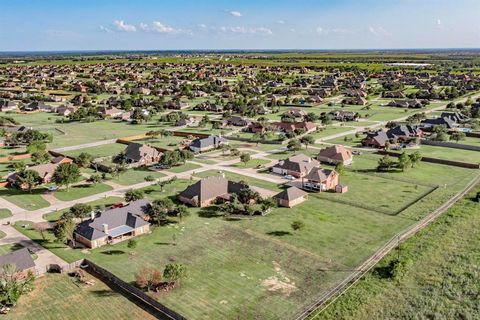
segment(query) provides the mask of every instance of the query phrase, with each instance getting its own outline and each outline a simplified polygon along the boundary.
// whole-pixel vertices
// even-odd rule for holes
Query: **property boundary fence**
[[[419,142],[424,145],[438,146],[450,148],[466,150],[473,151],[480,151],[480,146],[469,145],[458,143],[446,142],[440,141],[436,141],[423,139]]]
[[[438,164],[454,166],[463,168],[474,169],[478,169],[480,168],[480,164],[478,163],[471,163],[458,161],[435,158],[427,157],[422,156],[421,162],[426,162]],[[380,150],[376,152],[381,155],[388,155],[396,157],[400,157],[400,153],[388,151]]]
[[[314,302],[296,315],[293,319],[298,320],[308,319],[313,315],[318,313],[324,310],[351,287],[368,272],[384,257],[400,244],[416,234],[427,226],[440,216],[454,204],[474,188],[480,181],[480,176],[475,176],[466,187],[446,202],[419,221],[393,237],[383,246],[376,251],[372,256],[365,261],[355,270],[351,273],[342,281],[321,296]]]
[[[142,291],[128,283],[122,280],[110,272],[93,263],[87,259],[82,262],[89,267],[85,269],[103,281],[124,293],[130,297],[150,311],[150,313],[159,319],[165,319],[182,320],[186,319],[185,317],[165,306]]]

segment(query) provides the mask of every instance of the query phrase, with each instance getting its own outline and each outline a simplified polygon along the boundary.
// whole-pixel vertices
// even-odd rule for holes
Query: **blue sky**
[[[480,0],[276,0],[243,0],[239,1],[213,0],[179,0],[173,1],[151,0],[0,0],[0,51],[75,50],[132,50],[205,49],[355,49],[378,48],[480,48]]]

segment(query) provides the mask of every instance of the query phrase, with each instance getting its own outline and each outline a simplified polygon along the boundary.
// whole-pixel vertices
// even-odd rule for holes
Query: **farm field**
[[[457,203],[435,222],[413,238],[406,241],[401,247],[400,258],[403,267],[396,277],[392,275],[392,264],[396,261],[398,252],[393,252],[386,257],[371,271],[347,292],[332,304],[322,313],[311,319],[315,320],[340,319],[378,320],[383,319],[428,318],[433,317],[453,319],[467,317],[474,319],[480,316],[475,292],[478,292],[478,281],[476,281],[480,256],[478,230],[480,226],[479,205],[471,200],[475,193],[474,192]]]
[[[70,278],[67,274],[49,274],[35,280],[35,289],[21,298],[17,306],[7,315],[3,316],[4,319],[47,320],[58,318],[60,316],[65,319],[124,319],[131,318],[151,320],[156,319],[145,311],[120,294],[111,289],[97,278],[93,278],[94,282],[94,286],[88,286],[77,282],[74,278]],[[87,277],[93,279],[89,274]]]

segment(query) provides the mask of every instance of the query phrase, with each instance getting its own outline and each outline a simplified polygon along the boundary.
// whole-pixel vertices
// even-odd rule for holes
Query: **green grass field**
[[[126,298],[120,294],[114,291],[98,279],[87,274],[87,277],[94,280],[95,284],[91,286],[85,285],[77,282],[74,278],[70,278],[67,274],[48,274],[35,280],[35,289],[31,292],[21,297],[18,305],[11,309],[9,314],[2,317],[6,319],[42,320],[65,319],[145,319],[150,320],[155,318]]]
[[[189,162],[188,162],[185,164],[181,165],[172,167],[166,170],[173,173],[180,173],[201,168],[201,166],[197,164]]]
[[[7,218],[12,216],[12,214],[10,210],[6,209],[0,209],[0,219],[2,219]]]
[[[38,188],[32,191],[31,193],[13,188],[0,188],[0,196],[12,203],[26,210],[32,211],[50,206],[48,202],[42,198],[41,194],[45,191],[43,188]]]
[[[127,146],[123,144],[117,143],[109,144],[93,147],[85,148],[64,152],[63,154],[70,157],[76,157],[80,154],[85,152],[91,154],[94,159],[103,157],[107,157],[116,155],[125,150]]]
[[[111,186],[104,184],[101,183],[97,184],[81,184],[70,187],[70,190],[63,189],[59,190],[54,193],[55,198],[62,201],[69,201],[78,199],[93,195],[104,192],[112,190]]]
[[[394,278],[389,274],[391,262],[397,259],[398,251],[393,252],[382,260],[377,266],[348,291],[332,304],[322,313],[312,318],[316,320],[339,319],[378,320],[383,319],[476,319],[480,317],[478,306],[478,296],[479,288],[478,277],[480,258],[478,230],[480,226],[480,207],[468,197],[456,204],[435,222],[417,235],[401,245],[400,260],[404,266]]]
[[[123,200],[125,199],[118,197],[106,197],[108,198],[103,198],[98,200],[86,203],[94,208],[98,206],[101,207],[105,206],[106,207],[113,205],[117,203],[125,201]],[[48,221],[56,221],[60,218],[63,213],[68,211],[70,209],[66,209],[62,210],[56,211],[43,215],[43,218]]]

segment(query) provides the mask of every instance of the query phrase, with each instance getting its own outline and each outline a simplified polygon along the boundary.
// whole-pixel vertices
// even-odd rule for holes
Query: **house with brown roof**
[[[214,203],[218,200],[229,200],[232,194],[238,193],[245,188],[249,188],[248,186],[242,183],[233,182],[228,180],[223,177],[214,177],[205,178],[191,185],[179,194],[178,199],[183,203],[198,207],[205,207]]]
[[[92,213],[91,218],[82,222],[76,226],[74,233],[75,240],[89,248],[97,248],[106,244],[119,242],[134,237],[145,234],[150,232],[150,224],[147,220],[147,215],[150,204],[148,200],[143,199],[132,202],[124,207],[110,209],[98,214]]]
[[[287,159],[281,160],[270,169],[274,173],[282,175],[290,175],[295,177],[300,178],[308,174],[314,167],[318,167],[320,164],[317,160],[303,154],[298,154]]]
[[[303,202],[308,199],[308,193],[294,186],[291,187],[281,192],[274,196],[274,199],[277,200],[277,204],[280,206],[284,207],[291,208]]]
[[[306,133],[312,132],[316,130],[317,128],[316,124],[312,122],[304,121],[300,122],[275,122],[272,124],[273,128],[274,128],[278,131],[287,133],[288,132],[293,132],[296,130],[302,129]]]
[[[29,170],[36,171],[42,180],[42,184],[47,184],[51,182],[54,173],[57,168],[60,164],[61,163],[48,163],[46,164],[41,164],[32,166],[27,168],[27,170]],[[18,185],[18,180],[17,182],[18,175],[17,171],[7,176],[6,180],[12,185]],[[20,188],[25,189],[26,187],[27,186],[21,185]]]
[[[344,165],[348,165],[352,163],[353,159],[352,150],[348,149],[341,145],[334,145],[321,150],[319,152],[316,158],[318,161],[326,163],[333,164],[343,163]]]
[[[145,165],[150,165],[156,162],[160,161],[163,154],[155,148],[145,144],[137,143],[133,142],[129,143],[124,153],[125,153],[124,157],[127,163],[135,163],[142,166]]]
[[[335,189],[339,183],[339,174],[334,170],[329,169],[325,169],[318,167],[314,167],[306,176],[302,178],[302,188],[305,190],[318,192],[331,190],[335,190]]]

